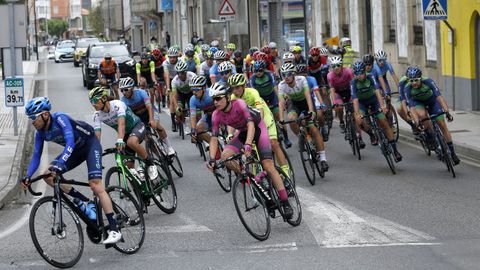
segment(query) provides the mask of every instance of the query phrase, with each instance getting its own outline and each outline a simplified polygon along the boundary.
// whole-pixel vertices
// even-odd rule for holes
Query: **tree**
[[[63,33],[68,30],[68,22],[64,20],[54,18],[56,19],[52,19],[48,20],[48,31],[51,36],[53,36],[62,37]],[[40,27],[42,31],[45,31],[44,26],[44,24],[41,24]]]
[[[88,23],[95,34],[99,35],[98,34],[103,32],[104,26],[104,22],[101,8],[100,7],[100,6],[95,7],[97,8],[92,9],[89,15],[88,16]]]

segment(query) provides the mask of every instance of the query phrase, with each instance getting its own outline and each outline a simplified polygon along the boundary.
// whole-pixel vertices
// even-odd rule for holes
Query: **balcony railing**
[[[157,0],[137,0],[131,2],[131,9],[132,13],[147,12],[157,12]]]

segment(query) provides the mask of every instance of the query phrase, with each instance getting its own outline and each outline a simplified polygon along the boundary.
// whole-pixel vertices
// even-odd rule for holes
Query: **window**
[[[422,45],[424,44],[423,33],[423,16],[422,1],[420,0],[416,0],[415,3],[417,3],[413,6],[415,14],[415,18],[413,28],[413,44],[416,45]]]
[[[59,9],[57,5],[54,5],[53,8],[53,12],[54,14],[58,14]]]

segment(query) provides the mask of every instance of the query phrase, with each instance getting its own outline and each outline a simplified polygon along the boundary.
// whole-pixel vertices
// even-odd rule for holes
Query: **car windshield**
[[[77,48],[87,48],[90,44],[94,44],[100,41],[97,39],[88,39],[86,40],[79,40],[76,45]]]
[[[70,48],[74,47],[74,43],[68,42],[64,43],[62,43],[58,45],[58,48]]]
[[[91,48],[90,57],[97,58],[103,58],[106,52],[110,53],[113,57],[124,56],[128,56],[128,51],[126,47],[122,45],[115,45],[113,46],[96,46]]]

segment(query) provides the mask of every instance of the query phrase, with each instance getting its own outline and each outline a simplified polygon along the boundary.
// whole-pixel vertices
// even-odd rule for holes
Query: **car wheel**
[[[74,67],[79,67],[79,62],[74,61],[74,63],[73,61]]]
[[[58,62],[60,61],[55,59],[55,63],[60,63]]]

